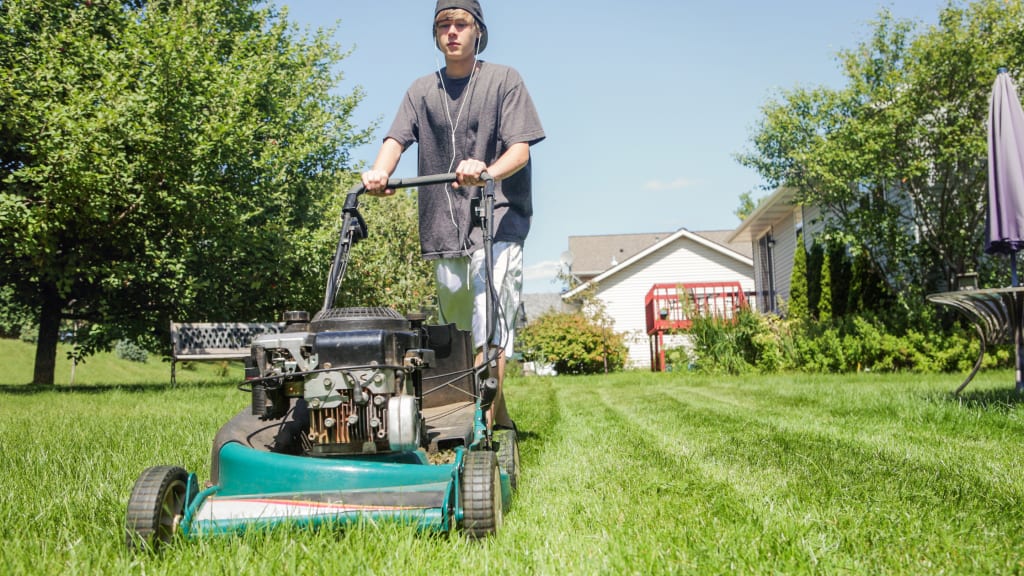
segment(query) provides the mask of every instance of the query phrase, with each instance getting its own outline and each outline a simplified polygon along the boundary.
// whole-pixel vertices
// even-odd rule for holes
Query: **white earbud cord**
[[[449,98],[440,62],[435,53],[435,62],[437,73],[441,86],[441,92],[440,97],[443,103],[450,130],[451,153],[452,155],[449,167],[447,171],[449,174],[453,171],[457,155],[456,146],[456,138],[457,128],[461,120],[461,116],[466,104],[472,97],[471,89],[475,87],[473,81],[477,66],[476,57],[479,51],[479,37],[474,45],[474,60],[467,84],[463,91],[462,98],[454,122],[450,113]],[[444,184],[444,189],[448,205],[450,218],[456,229],[457,236],[462,237],[461,228],[454,214],[454,204],[450,184]],[[471,267],[467,266],[465,282],[471,286]],[[441,318],[447,320],[443,309],[439,309]],[[468,236],[462,247],[467,248]],[[434,44],[439,43],[435,37]],[[439,299],[438,304],[442,304]]]
[[[474,61],[468,81],[454,121],[451,117],[448,94],[439,60],[435,57],[438,77],[440,81],[442,90],[441,98],[445,108],[446,115],[451,131],[450,136],[452,157],[447,172],[452,173],[457,155],[456,148],[456,134],[466,102],[470,100],[472,95],[471,89],[475,87],[473,81],[477,65],[476,57],[479,49],[479,37],[474,46]],[[450,218],[458,233],[461,237],[461,229],[454,214],[454,206],[450,184],[445,184],[444,188],[448,203]]]

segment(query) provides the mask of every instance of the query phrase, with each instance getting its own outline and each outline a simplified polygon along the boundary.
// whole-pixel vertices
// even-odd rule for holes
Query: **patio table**
[[[956,389],[958,395],[975,376],[981,365],[986,349],[986,345],[1008,340],[1012,338],[1015,351],[1015,371],[1016,389],[1018,393],[1024,392],[1024,382],[1022,378],[1024,357],[1024,333],[1024,287],[1009,287],[1005,288],[964,290],[929,294],[926,299],[934,303],[951,307],[963,313],[976,329],[980,339],[979,355],[973,368],[962,384]]]

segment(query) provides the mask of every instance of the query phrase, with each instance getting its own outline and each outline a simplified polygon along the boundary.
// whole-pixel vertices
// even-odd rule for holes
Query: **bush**
[[[685,345],[671,348],[665,350],[665,358],[666,370],[671,371],[678,371],[695,368],[695,363],[690,351]]]
[[[965,372],[971,369],[978,355],[978,338],[958,324],[945,331],[925,325],[897,332],[880,319],[867,316],[850,316],[829,322],[781,319],[775,316],[742,311],[733,322],[710,318],[696,318],[690,331],[696,368],[701,372],[713,374],[772,373],[788,370],[816,373],[846,373],[864,371],[887,372]],[[984,367],[1010,367],[1014,356],[1004,348],[991,348],[985,356]]]
[[[752,371],[754,366],[745,358],[745,334],[738,324],[714,317],[695,316],[689,330],[694,346],[695,365],[698,371],[708,374],[740,374]]]
[[[144,363],[148,360],[148,352],[143,348],[134,342],[129,340],[118,340],[115,346],[115,352],[118,358],[130,361]]]
[[[778,317],[761,315],[749,309],[741,309],[732,320],[713,317],[695,317],[689,330],[693,343],[693,352],[696,368],[703,373],[714,374],[740,374],[750,372],[773,373],[782,370],[786,364],[784,353],[785,346],[782,332],[775,333],[771,324]]]
[[[521,330],[518,338],[524,359],[553,365],[558,374],[590,374],[621,370],[627,355],[627,349],[622,335],[581,314],[550,312],[539,317]]]

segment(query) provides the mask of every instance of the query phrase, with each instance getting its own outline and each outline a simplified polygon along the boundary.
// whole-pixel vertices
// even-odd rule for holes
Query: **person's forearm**
[[[499,157],[494,163],[487,167],[487,171],[494,179],[499,181],[509,177],[516,173],[526,165],[530,158],[530,153],[529,144],[523,142],[514,144]]]
[[[401,145],[395,140],[391,138],[386,138],[383,143],[374,162],[372,169],[386,172],[389,176],[393,174],[398,164],[403,151]]]

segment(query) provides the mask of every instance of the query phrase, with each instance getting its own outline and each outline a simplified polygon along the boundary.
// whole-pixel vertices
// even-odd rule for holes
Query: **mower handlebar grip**
[[[397,189],[428,185],[450,183],[455,182],[457,178],[455,173],[448,173],[446,174],[440,174],[409,178],[393,178],[388,180],[387,189]],[[358,196],[365,192],[365,186],[360,182],[351,188],[348,194]]]

